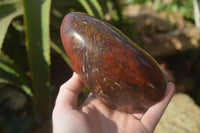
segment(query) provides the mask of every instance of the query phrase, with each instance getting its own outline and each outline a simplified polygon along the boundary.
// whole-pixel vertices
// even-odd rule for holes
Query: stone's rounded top
[[[80,13],[71,13],[66,15],[61,26],[61,36],[64,47],[72,65],[74,69],[81,77],[81,79],[85,86],[105,103],[111,107],[123,111],[128,112],[132,112],[138,110],[142,110],[146,109],[150,106],[159,101],[163,96],[165,92],[166,83],[165,82],[161,71],[157,63],[150,55],[140,48],[119,30],[105,22],[88,15]]]

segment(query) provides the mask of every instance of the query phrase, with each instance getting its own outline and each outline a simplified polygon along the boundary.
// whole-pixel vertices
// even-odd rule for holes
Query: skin
[[[65,83],[61,86],[58,94],[54,109],[52,114],[53,128],[53,133],[153,133],[154,130],[166,108],[172,97],[174,93],[175,89],[175,84],[168,82],[165,95],[161,101],[156,104],[152,106],[145,112],[138,112],[131,114],[124,113],[116,110],[114,110],[108,107],[98,99],[91,95],[86,100],[81,106],[78,106],[78,96],[82,91],[83,85],[80,80],[78,75],[75,72],[72,77]]]

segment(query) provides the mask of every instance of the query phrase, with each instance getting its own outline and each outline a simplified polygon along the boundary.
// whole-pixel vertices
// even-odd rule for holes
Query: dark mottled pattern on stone
[[[111,107],[125,112],[132,113],[139,110],[144,110],[159,101],[163,96],[165,92],[166,83],[165,82],[161,71],[158,65],[151,56],[141,49],[133,42],[117,29],[106,23],[93,17],[80,13],[71,13],[66,15],[63,21],[61,28],[61,36],[64,47],[72,65],[75,71],[80,75],[81,79],[84,84],[88,89],[105,103]]]

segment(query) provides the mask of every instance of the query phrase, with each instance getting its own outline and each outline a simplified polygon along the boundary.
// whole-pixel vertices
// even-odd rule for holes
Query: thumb
[[[77,74],[75,73],[73,73],[72,77],[66,82],[61,86],[56,100],[55,108],[62,108],[69,111],[69,110],[74,109],[78,108],[77,107],[78,101],[78,96],[81,92],[83,88],[83,86]]]

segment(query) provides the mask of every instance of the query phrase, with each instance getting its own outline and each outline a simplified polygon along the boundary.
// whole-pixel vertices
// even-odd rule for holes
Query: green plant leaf
[[[78,0],[83,7],[89,15],[94,16],[94,14],[91,7],[90,6],[87,1],[88,0]]]
[[[22,6],[21,5],[21,1],[19,0],[8,0],[6,1],[0,1],[0,30],[1,28],[0,33],[0,50],[2,47],[3,41],[7,32],[7,30],[12,20],[16,17],[23,14]]]
[[[98,1],[99,0],[78,0],[81,5],[82,5],[86,12],[90,15],[95,16],[101,19],[104,19],[104,16],[102,8]]]
[[[26,33],[27,50],[28,56],[29,65],[31,73],[31,77],[33,86],[34,98],[36,112],[38,115],[38,117],[43,117],[49,114],[50,108],[50,99],[51,95],[50,90],[50,40],[49,33],[50,35],[49,26],[49,20],[50,12],[51,0],[23,0],[24,10],[25,29]]]
[[[16,77],[14,80],[10,78],[8,80],[0,77],[0,84],[8,84],[14,86],[18,88],[21,88],[25,93],[31,97],[33,97],[33,94],[30,88],[31,87],[25,86],[27,85],[21,84],[19,83],[19,84],[15,82],[18,82],[16,79]],[[0,72],[1,74],[1,69]],[[8,77],[10,77],[9,75]],[[15,80],[17,81],[14,81]]]
[[[90,2],[94,8],[97,12],[100,19],[104,19],[103,12],[101,7],[98,1],[99,0],[90,0]]]
[[[22,72],[18,69],[13,60],[12,60],[6,55],[2,52],[0,52],[0,84],[9,84],[17,87],[22,89],[27,95],[32,96],[33,96],[33,95],[29,86],[29,84],[27,80],[26,78],[25,80],[25,76],[23,76]]]
[[[17,79],[19,83],[20,77],[20,75],[17,71],[16,65],[15,65],[14,61],[10,59],[7,55],[0,51],[0,68],[1,72],[0,70],[1,74],[0,77],[2,77],[6,78],[6,75],[3,74],[7,73],[7,75],[13,75],[11,76],[7,76],[8,78],[13,76],[17,78]]]
[[[122,12],[119,2],[116,0],[112,0],[114,6],[117,13],[118,19],[120,25],[120,27],[123,20],[122,13]]]
[[[73,69],[69,59],[65,52],[53,42],[51,42],[51,46],[52,50],[53,50],[59,55],[63,58],[63,59],[68,65],[71,69],[73,72]]]

